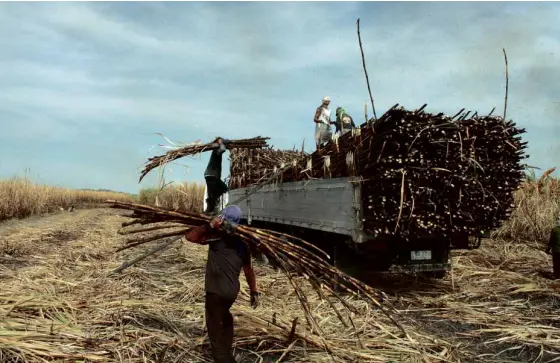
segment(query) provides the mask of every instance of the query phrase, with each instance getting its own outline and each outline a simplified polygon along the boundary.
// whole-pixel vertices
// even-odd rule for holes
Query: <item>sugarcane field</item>
[[[282,362],[463,363],[560,362],[560,160],[557,88],[560,45],[555,37],[560,6],[554,3],[402,3],[398,2],[292,3],[90,3],[0,3],[1,69],[0,118],[5,119],[0,165],[0,362],[108,362],[277,363]]]

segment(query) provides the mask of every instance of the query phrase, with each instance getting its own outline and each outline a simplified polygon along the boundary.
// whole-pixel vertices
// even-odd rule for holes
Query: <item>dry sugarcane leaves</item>
[[[191,156],[203,152],[216,149],[220,146],[214,141],[213,142],[201,145],[190,145],[177,149],[169,151],[166,154],[150,158],[148,160],[145,164],[140,176],[139,183],[153,169],[164,165],[175,160],[187,156]],[[268,146],[266,142],[269,138],[267,137],[262,137],[258,136],[258,137],[247,139],[241,139],[231,140],[226,147],[229,149],[256,149]]]
[[[231,151],[230,158],[230,174],[229,189],[235,189],[258,184],[279,169],[285,168],[288,166],[292,166],[277,177],[286,180],[295,180],[298,175],[299,168],[310,155],[301,151],[291,150],[275,150],[271,148],[265,148],[263,149],[235,149]]]
[[[313,314],[301,284],[303,279],[308,281],[317,294],[325,299],[333,299],[340,302],[347,314],[347,318],[353,326],[349,313],[354,312],[341,296],[335,293],[331,287],[336,286],[350,294],[357,295],[380,309],[402,332],[406,337],[406,332],[396,318],[398,314],[386,301],[386,297],[383,293],[344,273],[329,264],[327,255],[320,249],[298,238],[277,232],[240,225],[235,232],[251,249],[258,250],[285,273],[289,280],[303,309],[308,322],[312,329],[320,334],[320,328]],[[163,225],[170,221],[188,228],[209,222],[210,218],[203,215],[191,213],[181,213],[170,211],[160,208],[115,201],[106,201],[112,208],[132,210],[136,216],[140,216],[137,223]],[[160,234],[128,240],[125,247],[153,241],[174,236],[180,236],[185,234],[185,228],[170,232],[166,231]],[[335,311],[343,324],[348,325],[339,311]],[[148,230],[140,228],[135,231],[139,234]],[[330,297],[326,296],[325,291],[332,293]]]

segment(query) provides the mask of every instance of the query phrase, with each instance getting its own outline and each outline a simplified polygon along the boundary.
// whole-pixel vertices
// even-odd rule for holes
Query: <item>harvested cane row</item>
[[[19,248],[15,256],[0,255],[0,276],[2,283],[0,294],[0,330],[0,362],[183,362],[212,362],[204,321],[204,270],[208,247],[182,242],[120,274],[109,273],[124,259],[131,259],[149,249],[150,244],[129,249],[118,254],[113,253],[128,238],[114,233],[126,218],[114,210],[91,209],[34,221],[20,221],[9,236],[0,235],[0,252],[4,252],[9,245]],[[232,310],[235,320],[234,347],[242,362],[322,362],[331,361],[321,338],[308,327],[298,301],[288,280],[282,272],[257,263],[255,267],[259,289],[262,293],[259,307],[255,310],[250,307],[246,282],[241,278],[241,290]],[[435,362],[458,362],[457,346],[447,336],[435,339],[411,326],[406,326],[406,331],[413,337],[412,341],[401,337],[397,328],[376,308],[359,297],[345,296],[345,302],[359,311],[353,319],[359,333],[360,343],[353,327],[345,328],[327,302],[320,299],[303,277],[292,276],[300,281],[322,330],[335,362]],[[335,302],[339,310],[343,308],[341,303]]]
[[[511,212],[514,192],[523,179],[523,167],[521,163],[526,145],[519,136],[526,130],[517,128],[513,122],[505,122],[498,116],[479,116],[475,114],[467,119],[468,114],[459,113],[453,117],[423,112],[425,106],[415,111],[408,111],[396,105],[375,121],[369,121],[352,132],[333,140],[322,149],[313,153],[307,160],[297,159],[297,167],[282,174],[282,181],[292,181],[313,178],[331,178],[357,176],[362,178],[362,185],[364,228],[371,233],[395,235],[405,239],[435,236],[450,236],[455,233],[477,234],[482,230],[491,230],[499,227]],[[233,180],[249,171],[244,165],[245,158],[232,159],[230,174]],[[289,154],[276,151],[268,158],[279,158],[279,163],[284,163]],[[252,179],[246,179],[246,183],[235,183],[233,187],[250,186]],[[264,174],[264,170],[255,171],[253,166],[250,171],[254,175]]]
[[[346,303],[344,299],[335,292],[335,288],[357,295],[375,306],[407,336],[402,326],[394,317],[395,311],[389,305],[384,303],[386,296],[381,292],[331,266],[327,261],[328,257],[324,252],[302,240],[282,233],[240,225],[235,231],[236,235],[253,250],[257,250],[265,255],[272,264],[280,268],[286,275],[300,303],[309,326],[317,333],[322,334],[320,326],[314,316],[301,282],[298,276],[303,276],[307,280],[314,291],[321,299],[329,304],[343,325],[348,328],[354,326],[351,314],[358,314],[356,310]],[[117,251],[174,236],[183,236],[189,228],[209,222],[208,216],[191,213],[181,213],[165,210],[161,208],[114,201],[106,201],[111,208],[130,210],[134,213],[129,216],[133,221],[123,223],[123,227],[127,227],[133,224],[152,224],[147,228],[140,228],[130,231],[121,231],[120,234],[132,234],[136,236],[126,241],[124,246]],[[142,233],[149,232],[160,229],[176,228],[181,225],[185,228],[172,231],[149,235],[151,237],[141,236]],[[339,302],[346,313],[346,318],[334,304]],[[326,351],[330,349],[325,345]]]
[[[2,281],[0,312],[0,362],[196,362],[203,363],[212,361],[204,327],[204,270],[208,247],[183,242],[116,276],[108,273],[121,262],[147,250],[150,244],[115,254],[114,250],[122,245],[125,237],[114,233],[126,218],[112,210],[88,209],[38,220],[22,221],[0,231],[0,277]],[[361,312],[353,318],[360,334],[361,346],[352,328],[345,329],[326,302],[320,300],[307,283],[303,284],[314,314],[320,317],[323,336],[339,362],[482,362],[551,362],[560,357],[560,327],[558,282],[542,277],[552,272],[550,257],[530,243],[486,240],[478,250],[453,253],[454,278],[436,282],[413,276],[377,276],[372,283],[387,294],[400,313],[422,325],[421,330],[405,326],[415,342],[398,337],[398,331],[383,314],[361,299],[347,296],[346,301]],[[259,308],[252,310],[246,282],[241,278],[241,292],[231,311],[235,318],[234,346],[237,353],[243,354],[242,362],[304,362],[331,362],[320,338],[309,329],[288,280],[281,272],[257,263],[255,267],[258,285],[262,294]],[[552,205],[543,204],[539,209],[541,213]],[[554,202],[546,194],[541,202]],[[528,193],[518,198],[531,199]]]
[[[198,145],[189,145],[178,149],[172,150],[163,155],[150,158],[148,160],[145,164],[140,176],[139,183],[153,169],[164,165],[174,160],[187,156],[191,156],[207,151],[217,149],[219,146],[214,139],[214,142]],[[226,147],[229,149],[250,149],[266,147],[268,146],[266,142],[269,138],[259,136],[254,138],[246,139],[231,140]]]
[[[231,150],[230,158],[231,162],[230,167],[230,175],[229,188],[232,189],[258,184],[264,180],[272,173],[289,165],[293,166],[286,175],[287,180],[296,180],[301,170],[300,166],[305,164],[304,163],[310,155],[302,151],[290,150],[275,150],[271,148],[264,149],[235,149]]]

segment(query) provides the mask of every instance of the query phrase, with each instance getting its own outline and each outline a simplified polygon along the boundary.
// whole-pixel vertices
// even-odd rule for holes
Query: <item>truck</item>
[[[478,248],[483,234],[472,236],[462,233],[447,237],[439,236],[406,241],[391,235],[378,235],[370,233],[363,228],[363,203],[360,178],[345,177],[329,179],[315,179],[292,182],[276,182],[256,188],[248,187],[229,190],[222,198],[241,207],[243,223],[253,226],[283,232],[303,239],[319,247],[327,253],[335,266],[357,277],[362,277],[370,272],[399,273],[413,272],[432,278],[443,278],[451,268],[450,251],[454,249],[471,249]]]

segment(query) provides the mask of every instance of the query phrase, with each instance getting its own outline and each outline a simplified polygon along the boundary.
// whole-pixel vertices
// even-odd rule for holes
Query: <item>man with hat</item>
[[[322,103],[316,110],[314,121],[316,125],[314,138],[318,149],[325,144],[332,138],[331,125],[336,123],[330,120],[331,112],[329,108],[330,101],[330,97],[326,96],[328,97],[324,97]]]
[[[205,281],[205,289],[206,293],[205,306],[206,323],[214,362],[219,363],[231,363],[235,362],[232,352],[233,336],[233,317],[230,310],[238,295],[240,287],[239,276],[242,268],[250,289],[251,305],[255,309],[258,305],[258,293],[255,276],[251,261],[251,255],[248,246],[234,233],[241,219],[241,209],[237,206],[231,205],[226,207],[218,217],[214,218],[211,222],[195,228],[188,232],[185,237],[190,242],[203,245],[209,244]]]
[[[546,252],[552,255],[553,268],[554,278],[559,280],[560,276],[560,216],[556,222],[556,226],[552,229],[547,250]]]

